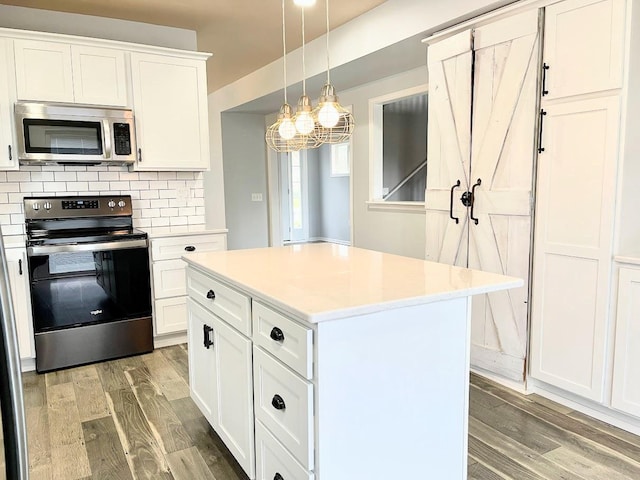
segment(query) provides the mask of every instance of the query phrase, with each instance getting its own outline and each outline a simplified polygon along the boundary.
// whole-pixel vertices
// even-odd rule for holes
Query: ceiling
[[[195,30],[197,34],[198,50],[213,53],[207,64],[208,90],[212,92],[281,57],[282,53],[282,19],[281,0],[171,0],[0,0],[2,4],[114,18]],[[332,29],[337,27],[383,3],[386,0],[334,0],[330,5],[330,24]],[[305,9],[305,35],[308,42],[324,34],[326,29],[325,1],[319,0],[315,5]],[[294,5],[292,0],[286,0],[287,36],[287,52],[301,46],[301,9]]]

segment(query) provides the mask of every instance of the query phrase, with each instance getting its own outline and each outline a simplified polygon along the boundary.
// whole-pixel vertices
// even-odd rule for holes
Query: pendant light
[[[350,112],[340,105],[339,100],[334,87],[331,83],[330,76],[329,41],[330,28],[329,21],[329,0],[325,0],[326,6],[326,44],[327,66],[327,82],[322,88],[318,104],[313,114],[320,127],[320,131],[324,142],[332,144],[345,142],[353,133],[354,125],[354,117]]]
[[[298,102],[295,116],[294,117],[295,128],[297,133],[296,136],[302,145],[302,148],[318,148],[323,142],[323,136],[313,114],[313,107],[310,99],[306,94],[306,76],[305,53],[305,10],[302,6],[302,70],[303,76],[302,80],[303,92]]]
[[[277,152],[290,152],[299,150],[303,147],[302,140],[296,134],[296,130],[293,118],[293,111],[291,106],[287,103],[286,50],[285,8],[285,0],[282,0],[282,28],[283,50],[283,68],[284,90],[284,103],[281,107],[276,122],[268,128],[265,135],[265,139],[268,147]]]

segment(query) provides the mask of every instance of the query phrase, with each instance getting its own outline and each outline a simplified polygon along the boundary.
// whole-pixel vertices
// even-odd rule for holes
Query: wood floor
[[[30,455],[30,469],[33,480],[109,479],[246,480],[245,475],[189,398],[186,345],[156,350],[152,354],[93,365],[42,375],[24,374],[25,399]],[[556,480],[598,479],[603,480],[640,479],[640,438],[533,395],[527,397],[501,387],[479,376],[471,375],[469,457],[469,479],[490,480],[504,479],[525,480],[539,479]],[[416,474],[415,480],[431,480],[427,472]]]

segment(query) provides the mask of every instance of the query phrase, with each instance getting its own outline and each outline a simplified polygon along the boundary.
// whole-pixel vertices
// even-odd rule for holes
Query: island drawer
[[[217,251],[226,249],[226,235],[222,234],[208,234],[204,235],[188,235],[172,237],[159,238],[151,240],[151,256],[153,261],[179,259],[184,255],[193,252]]]
[[[226,322],[241,333],[248,337],[251,337],[251,306],[249,297],[233,289],[195,269],[189,267],[187,277],[187,291],[192,298]]]
[[[256,301],[253,301],[252,309],[253,339],[254,343],[260,346],[307,379],[313,379],[313,330],[303,326]]]
[[[313,399],[313,385],[303,379],[270,355],[260,348],[254,345],[254,403],[255,415],[294,456],[306,469],[312,470],[314,466]]]
[[[280,443],[268,430],[260,421],[256,421],[256,480],[272,480],[275,478],[281,478],[284,480],[314,480],[314,474],[307,471]]]

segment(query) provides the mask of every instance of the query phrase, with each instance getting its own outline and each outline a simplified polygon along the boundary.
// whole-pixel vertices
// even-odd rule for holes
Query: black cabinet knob
[[[209,290],[206,295],[207,299],[211,299],[212,300],[216,298],[215,292],[213,290]]]
[[[285,403],[281,396],[280,397],[277,393],[273,398],[271,403],[273,407],[277,410],[284,410],[286,407]]]
[[[194,246],[187,246],[183,249],[188,252],[192,252],[196,250],[196,247]]]
[[[284,480],[284,479],[280,473],[276,473],[274,476],[273,480]]]
[[[278,342],[283,342],[285,338],[284,334],[281,329],[277,327],[273,327],[273,328],[270,333],[270,338]]]

